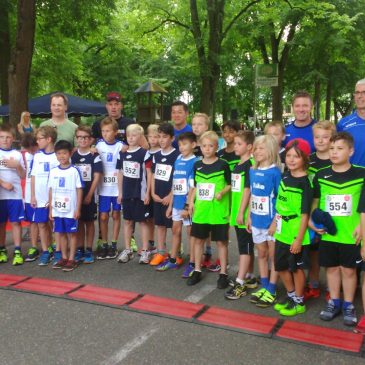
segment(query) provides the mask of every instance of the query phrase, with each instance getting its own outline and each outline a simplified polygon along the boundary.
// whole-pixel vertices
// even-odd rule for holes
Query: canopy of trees
[[[271,112],[274,119],[282,119],[284,110],[290,105],[291,96],[295,91],[305,89],[313,94],[315,102],[315,117],[320,118],[336,118],[349,112],[352,108],[351,97],[355,82],[365,76],[365,0],[179,0],[80,0],[71,2],[64,0],[1,0],[0,5],[0,84],[1,104],[9,103],[11,110],[10,123],[17,123],[21,110],[26,109],[27,98],[58,90],[84,97],[102,100],[108,90],[118,90],[125,96],[126,114],[135,115],[135,96],[133,92],[138,86],[149,79],[157,80],[168,92],[166,103],[180,97],[185,90],[190,94],[192,111],[202,111],[214,116],[221,114],[225,120],[236,114],[242,122],[253,116],[254,108],[263,116]],[[278,87],[256,89],[254,85],[254,64],[278,64]]]

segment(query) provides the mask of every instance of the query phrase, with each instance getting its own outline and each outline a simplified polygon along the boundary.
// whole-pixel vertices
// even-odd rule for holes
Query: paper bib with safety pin
[[[71,208],[71,206],[70,197],[62,194],[56,194],[54,198],[54,209],[62,213],[66,213],[70,212]]]
[[[112,186],[116,184],[117,184],[117,173],[116,171],[111,173],[106,173],[103,178],[104,187],[105,186]]]
[[[176,195],[185,195],[188,193],[187,184],[187,180],[184,178],[175,178],[177,179],[173,179],[173,194]]]
[[[197,186],[197,198],[198,200],[211,201],[214,199],[215,188],[215,184],[209,183],[198,183]]]
[[[242,178],[240,174],[231,173],[231,191],[234,192],[241,192],[241,180]]]
[[[325,208],[326,212],[330,213],[331,216],[351,216],[352,214],[352,195],[346,194],[348,195],[345,194],[341,195],[326,195],[325,202]]]
[[[164,164],[161,164],[157,163],[156,165],[155,172],[155,179],[165,181],[169,181],[171,174],[172,170],[172,166]]]
[[[128,161],[123,161],[123,175],[126,177],[130,178],[139,179],[140,177],[140,165],[138,162]]]
[[[251,195],[251,212],[258,215],[268,215],[269,213],[269,197],[265,196],[259,196]]]
[[[91,181],[91,166],[88,164],[78,164],[75,166],[77,166],[81,174],[83,181]]]

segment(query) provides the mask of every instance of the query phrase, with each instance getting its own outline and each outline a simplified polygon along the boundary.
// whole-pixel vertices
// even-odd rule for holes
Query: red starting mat
[[[0,274],[0,287],[7,287],[15,284],[26,279],[28,277],[26,276],[15,275],[5,274]]]

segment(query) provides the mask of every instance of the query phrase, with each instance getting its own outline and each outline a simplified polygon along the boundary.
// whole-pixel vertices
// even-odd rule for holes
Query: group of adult
[[[352,114],[341,119],[337,126],[337,130],[349,132],[353,136],[355,143],[355,150],[351,160],[353,164],[365,167],[365,78],[357,82],[355,86],[354,97],[354,101],[356,108]],[[294,121],[289,124],[285,127],[286,135],[284,143],[285,146],[291,139],[300,138],[307,140],[314,152],[314,148],[312,127],[315,122],[311,115],[313,107],[313,101],[309,93],[303,91],[296,94],[293,99],[292,106],[294,117]],[[68,102],[67,97],[61,93],[56,93],[51,96],[50,106],[51,112],[51,118],[42,123],[41,126],[51,126],[57,129],[58,140],[67,140],[74,145],[74,138],[77,125],[71,121],[66,117]],[[118,136],[122,141],[126,142],[126,128],[131,124],[135,123],[133,119],[128,118],[123,115],[123,103],[121,94],[117,92],[109,92],[106,96],[106,109],[109,117],[114,118],[118,124]],[[182,133],[193,130],[187,122],[189,114],[188,107],[183,101],[175,101],[171,107],[171,120],[174,127],[175,139]],[[30,122],[30,116],[29,112],[22,112],[21,121],[18,125],[18,131],[20,134],[34,131],[34,127]],[[102,138],[100,124],[101,120],[97,120],[92,126],[93,137],[96,139]],[[175,140],[175,147],[178,145]]]

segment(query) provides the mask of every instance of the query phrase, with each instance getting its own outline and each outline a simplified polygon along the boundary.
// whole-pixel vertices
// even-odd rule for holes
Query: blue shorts
[[[20,199],[8,199],[4,200],[0,200],[0,223],[5,223],[9,220],[11,222],[19,222],[23,220],[24,220],[24,208],[23,201]]]
[[[34,216],[35,210],[30,203],[25,203],[25,216],[24,220],[28,222],[34,222]]]
[[[53,231],[57,233],[76,233],[78,230],[78,220],[72,218],[54,217],[54,227]]]
[[[103,196],[99,196],[99,212],[102,213],[108,213],[110,212],[110,208],[112,205],[112,210],[115,211],[121,211],[121,204],[118,204],[117,201],[117,197]]]
[[[149,207],[149,205],[144,205],[143,201],[139,199],[127,199],[123,200],[123,216],[125,220],[130,220],[136,222],[143,222],[147,220],[150,216]]]
[[[49,220],[49,208],[43,207],[38,207],[40,208],[35,208],[34,211],[32,222],[39,223],[47,223]]]

